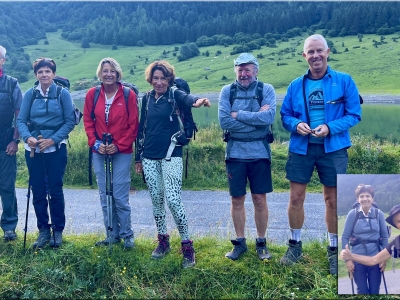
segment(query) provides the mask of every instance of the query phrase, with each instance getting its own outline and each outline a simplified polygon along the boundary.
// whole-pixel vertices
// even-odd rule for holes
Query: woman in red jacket
[[[90,88],[86,95],[84,107],[84,125],[88,140],[88,145],[92,148],[93,156],[93,164],[99,190],[100,198],[107,235],[106,239],[96,243],[96,246],[107,245],[120,242],[123,237],[125,248],[132,248],[134,244],[134,235],[131,224],[131,207],[129,201],[130,177],[130,168],[133,150],[132,144],[136,138],[138,130],[138,112],[136,95],[131,89],[127,104],[124,98],[124,87],[120,82],[123,76],[121,68],[117,61],[112,58],[105,58],[100,61],[97,70],[97,75],[101,83],[98,99],[95,105],[96,87]],[[112,206],[108,209],[112,211],[111,227],[108,223],[106,192],[106,184],[104,164],[107,155],[112,157]],[[103,143],[103,133],[111,134],[112,140]]]

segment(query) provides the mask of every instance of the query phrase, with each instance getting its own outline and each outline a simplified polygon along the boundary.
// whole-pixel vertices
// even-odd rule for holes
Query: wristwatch
[[[13,139],[12,141],[16,143],[17,144],[21,143],[20,142],[20,139]]]

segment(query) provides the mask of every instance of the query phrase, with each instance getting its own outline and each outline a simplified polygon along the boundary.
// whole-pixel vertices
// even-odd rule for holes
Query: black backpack
[[[56,98],[61,100],[60,101],[61,106],[63,109],[61,94],[63,88],[67,90],[69,92],[70,87],[70,83],[68,79],[63,77],[57,76],[53,77],[53,82],[56,83],[57,87]],[[72,98],[71,97],[72,102],[75,122],[75,125],[78,125],[83,115],[81,111],[79,109],[75,104]],[[31,108],[34,101],[37,96],[37,94],[33,93],[32,96],[30,106]],[[40,83],[37,80],[34,85],[36,86]]]
[[[237,83],[235,82],[231,84],[230,90],[230,94],[229,99],[231,107],[232,107],[235,100],[238,99],[249,99],[249,97],[237,97]],[[257,95],[250,97],[257,100],[260,107],[263,100],[263,91],[264,83],[260,81],[258,81],[257,88]],[[268,143],[272,143],[274,140],[273,132],[272,129],[272,125],[270,125],[269,131],[266,136],[266,139]],[[231,139],[229,130],[224,130],[223,133],[223,142],[227,142]]]

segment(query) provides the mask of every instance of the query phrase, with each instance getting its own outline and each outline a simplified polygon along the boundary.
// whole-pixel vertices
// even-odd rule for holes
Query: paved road
[[[400,270],[398,266],[396,271],[395,269],[395,274],[392,270],[388,271],[385,271],[385,275],[387,289],[389,294],[400,294],[399,274]],[[338,281],[338,294],[352,294],[352,291],[351,282],[349,278],[339,278]],[[384,284],[383,280],[382,280],[380,288],[380,294],[384,294],[386,293]],[[354,282],[354,288],[356,295],[357,293],[357,288]],[[391,265],[388,261],[387,266]],[[396,265],[398,265],[398,261]]]
[[[183,191],[182,196],[189,222],[189,228],[193,236],[215,235],[226,238],[234,238],[234,230],[230,215],[230,202],[229,193],[222,191]],[[97,190],[84,190],[64,189],[66,204],[66,221],[65,234],[97,233],[105,234],[105,229],[102,223],[102,215],[99,202],[99,195]],[[269,241],[278,244],[283,244],[287,242],[289,235],[287,215],[288,193],[272,193],[267,195],[269,210],[269,225],[267,235]],[[135,235],[142,234],[152,237],[156,236],[156,229],[153,217],[149,192],[145,191],[130,192],[130,200],[132,211],[132,223]],[[305,203],[306,218],[303,233],[303,241],[312,240],[323,240],[326,235],[326,227],[324,219],[325,206],[321,194],[308,194]],[[250,240],[256,237],[255,225],[253,216],[254,212],[250,194],[247,194],[245,203],[247,214],[246,235]],[[19,213],[18,229],[22,231],[25,225],[26,201],[26,189],[17,189],[17,194]],[[28,232],[37,232],[36,219],[32,204],[30,204],[29,213]],[[169,232],[176,229],[172,216],[167,208],[167,221]]]

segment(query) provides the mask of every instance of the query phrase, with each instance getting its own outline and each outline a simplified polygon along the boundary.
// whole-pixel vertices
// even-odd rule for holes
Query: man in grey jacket
[[[246,240],[244,234],[246,215],[244,203],[245,199],[247,180],[250,184],[250,189],[254,206],[254,215],[257,232],[256,245],[258,257],[262,260],[269,260],[271,256],[267,249],[265,236],[268,223],[268,209],[266,199],[266,193],[272,192],[271,163],[271,152],[269,144],[272,135],[271,128],[276,110],[276,97],[274,89],[270,84],[259,82],[257,78],[259,65],[257,59],[249,53],[242,53],[234,62],[234,68],[236,75],[236,81],[232,84],[224,86],[221,91],[219,99],[219,122],[225,133],[225,139],[227,143],[225,159],[229,190],[231,197],[231,214],[237,238],[231,241],[234,247],[232,251],[227,253],[226,257],[236,261],[247,249]]]

